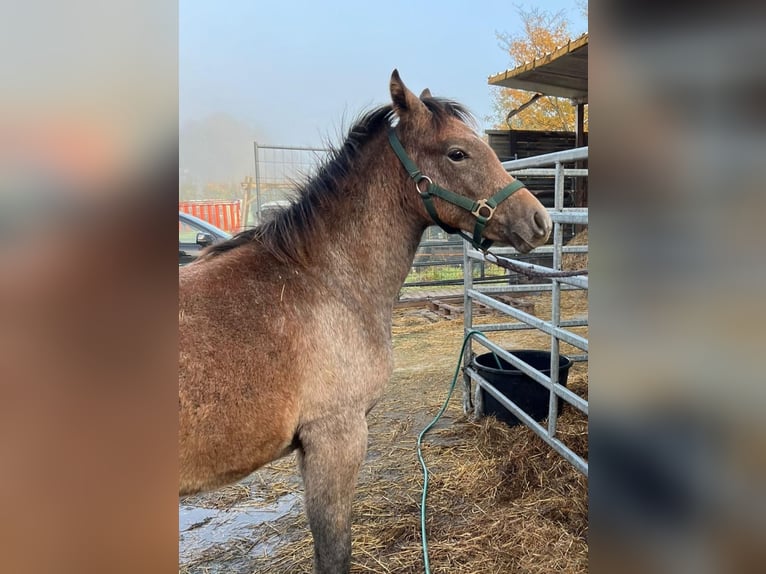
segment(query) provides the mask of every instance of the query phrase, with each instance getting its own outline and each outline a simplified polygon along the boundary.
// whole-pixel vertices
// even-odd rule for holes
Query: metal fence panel
[[[484,389],[586,476],[588,472],[588,463],[556,437],[558,398],[562,398],[585,415],[588,416],[588,402],[564,387],[558,384],[559,344],[563,341],[587,352],[588,340],[569,328],[587,325],[587,320],[574,320],[562,321],[560,307],[562,290],[588,288],[587,276],[552,278],[549,283],[523,285],[525,291],[551,292],[551,319],[544,320],[510,306],[492,297],[513,290],[505,287],[483,288],[474,285],[472,266],[487,261],[481,253],[473,249],[466,243],[464,247],[464,326],[466,334],[476,330],[488,333],[524,328],[534,328],[550,335],[550,377],[524,363],[487,339],[480,337],[472,337],[470,351],[464,357],[463,411],[479,416],[483,414],[480,390]],[[563,254],[569,252],[584,252],[583,245],[575,249],[564,247],[564,224],[588,225],[588,209],[564,207],[564,176],[587,177],[587,169],[565,170],[564,163],[587,160],[589,148],[585,147],[502,163],[510,173],[530,173],[551,175],[555,177],[554,207],[549,210],[553,224],[553,242],[549,249],[538,249],[552,254],[550,266],[534,265],[537,270],[561,270]],[[551,392],[548,408],[548,426],[544,427],[525,414],[518,405],[504,395],[472,368],[473,343],[477,343],[494,352],[515,366]],[[474,327],[472,305],[475,300],[517,320],[511,323],[498,323]],[[519,259],[512,247],[495,250],[513,258]],[[588,360],[586,354],[576,356],[578,360]],[[472,393],[472,383],[476,383],[475,397]],[[554,169],[540,167],[554,165]]]

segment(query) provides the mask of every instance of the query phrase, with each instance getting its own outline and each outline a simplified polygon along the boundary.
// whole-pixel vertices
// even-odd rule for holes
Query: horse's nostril
[[[547,212],[541,211],[535,211],[533,219],[535,226],[534,230],[537,235],[542,236],[546,235],[550,229],[549,219],[547,216]]]

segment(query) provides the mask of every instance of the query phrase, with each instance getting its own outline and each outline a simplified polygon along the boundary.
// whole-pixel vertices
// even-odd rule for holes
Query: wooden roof
[[[587,102],[588,88],[588,33],[585,34],[544,56],[510,70],[490,76],[487,82],[491,85],[542,93],[546,95],[570,98],[582,102]]]

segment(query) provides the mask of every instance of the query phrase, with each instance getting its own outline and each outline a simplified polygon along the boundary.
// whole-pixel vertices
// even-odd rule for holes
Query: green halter
[[[473,201],[443,188],[434,183],[429,177],[422,174],[417,166],[407,154],[395,133],[393,127],[389,131],[389,143],[411,178],[415,181],[415,187],[421,198],[427,211],[436,225],[449,234],[457,233],[477,249],[485,251],[494,243],[488,239],[482,239],[482,234],[486,225],[492,217],[498,205],[525,185],[517,180],[506,186],[489,198]],[[433,200],[435,196],[460,207],[472,213],[476,219],[472,238],[461,230],[443,223],[438,216]],[[428,183],[427,191],[421,191],[419,185],[425,179]]]

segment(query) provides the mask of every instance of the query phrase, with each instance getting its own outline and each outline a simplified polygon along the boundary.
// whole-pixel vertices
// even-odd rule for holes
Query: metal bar
[[[255,224],[259,224],[261,219],[261,195],[259,157],[259,146],[257,142],[254,142],[255,170],[256,203],[257,210],[258,220]],[[250,209],[248,205],[247,207],[248,211]]]
[[[553,164],[557,162],[573,162],[579,160],[586,160],[588,157],[588,146],[577,148],[547,154],[502,162],[503,167],[508,171],[530,167],[535,167]]]
[[[496,324],[480,325],[482,333],[483,332],[519,330],[531,330],[536,328],[522,322],[514,322],[510,323],[500,323]],[[588,320],[572,320],[570,321],[562,321],[560,327],[581,327],[588,326]]]
[[[511,175],[543,177],[551,176],[555,176],[556,172],[555,168],[524,168],[508,171]],[[588,169],[581,168],[577,169],[571,168],[563,170],[566,177],[588,177]]]
[[[280,150],[300,151],[323,152],[327,153],[332,150],[325,148],[305,147],[293,146],[288,146],[266,145],[262,145],[258,147],[262,148],[261,149]]]
[[[567,245],[562,248],[564,253],[585,253],[589,252],[589,245]],[[503,256],[521,254],[516,249],[510,246],[500,247],[492,248],[493,253]],[[553,254],[553,245],[545,245],[536,248],[530,255],[547,254]],[[483,254],[479,251],[469,247],[469,253],[476,258],[483,259]]]
[[[566,208],[560,211],[548,209],[549,215],[553,221],[557,221],[561,223],[568,223],[584,225],[588,224],[588,208]],[[504,249],[514,249],[511,247],[499,247],[491,249],[493,252],[500,253]],[[534,250],[537,251],[545,246],[543,246]]]
[[[463,261],[461,257],[460,259],[442,260],[437,259],[429,261],[413,261],[412,266],[416,268],[419,267],[444,266],[459,268],[463,268]]]
[[[551,327],[560,328],[560,304],[561,284],[556,278],[552,278],[551,307]],[[559,213],[563,208],[564,177],[563,172],[563,166],[562,162],[557,162],[554,192],[554,210]],[[551,334],[551,341],[550,374],[552,385],[558,384],[558,376],[560,357],[559,340],[556,334]],[[560,270],[562,259],[562,228],[560,222],[554,221],[553,256],[553,270]],[[554,393],[550,393],[549,404],[548,432],[551,437],[555,436],[558,412],[558,402]]]
[[[475,290],[484,294],[499,294],[519,292],[539,292],[550,291],[552,287],[551,283],[545,284],[518,284],[495,286],[474,286]],[[569,285],[562,285],[561,288],[568,291],[575,290],[582,290],[582,288]],[[502,277],[507,280],[507,275]]]
[[[404,283],[402,287],[412,287],[435,286],[452,286],[463,285],[464,281],[463,279],[449,279],[445,280],[417,281]],[[490,284],[508,280],[507,276],[503,275],[504,276],[488,276],[484,278],[478,278],[474,279],[474,283],[485,283]]]
[[[468,244],[464,241],[463,252],[464,286],[464,335],[468,333],[472,328],[473,321],[472,302],[469,292],[473,287],[473,260],[468,255]],[[464,375],[463,376],[463,410],[466,415],[473,411],[473,405],[471,401],[471,379],[465,374],[465,370],[470,364],[472,357],[472,345],[473,337],[468,344],[467,352],[464,353],[463,358]]]
[[[570,332],[561,328],[554,328],[547,322],[532,315],[514,308],[511,306],[496,300],[473,289],[467,289],[466,292],[473,298],[483,303],[487,306],[507,314],[519,320],[529,324],[542,331],[550,335],[556,334],[562,340],[584,351],[588,351],[588,341],[583,337]]]
[[[419,245],[419,247],[454,247],[457,249],[462,251],[462,247],[464,242],[461,238],[458,238],[454,240],[441,241],[439,240],[428,240],[422,241]]]
[[[567,354],[567,356],[573,363],[580,362],[588,362],[590,357],[586,354],[577,354],[575,355],[571,354]],[[483,332],[499,331],[499,329],[484,329],[485,325],[481,325]],[[533,329],[532,327],[528,327],[529,329]]]
[[[522,322],[514,322],[512,323],[503,323],[487,325],[480,325],[482,332],[510,331],[523,330],[535,330],[535,327],[534,327]]]
[[[522,410],[481,376],[471,369],[467,369],[466,371],[472,379],[476,381],[478,385],[489,393],[499,402],[548,444],[566,460],[572,464],[578,470],[588,477],[588,464],[585,460],[575,453],[560,440],[548,435],[545,428],[543,427]]]
[[[580,208],[570,208],[558,212],[548,213],[554,222],[575,224],[584,225],[588,224],[588,211]]]

